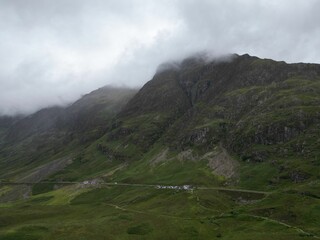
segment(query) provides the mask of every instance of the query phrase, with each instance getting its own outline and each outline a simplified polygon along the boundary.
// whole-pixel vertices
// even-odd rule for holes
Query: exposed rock
[[[182,162],[185,161],[195,161],[199,159],[198,157],[193,155],[193,151],[191,149],[187,149],[189,150],[186,150],[182,152],[181,151],[178,155],[178,160]]]
[[[293,181],[295,183],[299,183],[303,182],[309,178],[309,174],[303,172],[296,170],[298,171],[294,171],[290,173],[290,177],[291,181]]]
[[[208,160],[208,166],[212,169],[214,174],[225,177],[226,179],[233,178],[237,177],[238,173],[237,172],[237,168],[240,164],[231,157],[230,156],[225,149],[222,148],[217,151],[213,152],[209,152],[205,154],[202,158]]]
[[[208,133],[210,129],[207,127],[201,129],[197,129],[193,131],[187,136],[183,139],[181,144],[183,145],[187,145],[194,144],[194,145],[203,144],[207,142],[207,133]]]

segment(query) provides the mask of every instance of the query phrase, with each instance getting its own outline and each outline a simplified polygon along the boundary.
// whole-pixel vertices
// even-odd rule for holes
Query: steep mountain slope
[[[199,159],[218,148],[226,150],[245,164],[261,162],[261,166],[265,166],[270,178],[265,180],[263,187],[269,182],[277,183],[281,180],[301,181],[318,178],[318,172],[314,170],[319,164],[318,158],[319,154],[320,92],[320,66],[315,64],[288,64],[245,55],[241,56],[234,55],[227,58],[209,61],[203,58],[192,58],[182,61],[178,66],[170,67],[156,74],[154,78],[144,86],[134,98],[130,101],[119,115],[114,126],[99,142],[98,149],[109,157],[128,161],[140,159],[147,152],[154,147],[169,148],[171,153],[189,151],[190,160],[193,154]],[[284,159],[293,161],[283,164]],[[304,168],[296,170],[299,165]]]

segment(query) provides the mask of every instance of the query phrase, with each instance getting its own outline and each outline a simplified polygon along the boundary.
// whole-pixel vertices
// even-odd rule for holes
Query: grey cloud
[[[207,50],[217,56],[232,53],[243,53],[290,62],[320,62],[320,56],[317,51],[320,44],[320,0],[227,0],[223,1],[213,0],[165,0],[161,1],[125,0],[55,0],[0,0],[0,114],[30,113],[40,108],[52,105],[64,105],[77,99],[80,95],[106,84],[136,86],[141,86],[152,77],[160,63],[167,62],[175,62],[197,52]]]

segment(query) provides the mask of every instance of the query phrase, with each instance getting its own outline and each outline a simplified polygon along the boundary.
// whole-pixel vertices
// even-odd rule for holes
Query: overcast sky
[[[179,59],[198,51],[206,50],[217,53],[247,53],[261,57],[292,62],[320,62],[320,0],[153,0],[4,0],[0,0],[0,114],[30,113],[43,107],[70,103],[84,94],[107,84],[140,87],[151,78],[159,64],[165,61]]]

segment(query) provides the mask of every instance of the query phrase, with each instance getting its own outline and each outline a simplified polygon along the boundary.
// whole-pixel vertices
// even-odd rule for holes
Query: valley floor
[[[318,216],[320,211],[318,198],[310,196],[302,196],[299,191],[287,191],[263,192],[259,191],[210,187],[195,187],[190,186],[185,190],[182,186],[166,185],[130,184],[112,183],[91,185],[93,184],[79,183],[68,183],[64,186],[53,191],[33,196],[29,199],[23,200],[13,203],[0,204],[0,240],[16,239],[23,239],[31,240],[38,239],[215,239],[306,239],[319,238],[320,233]]]

